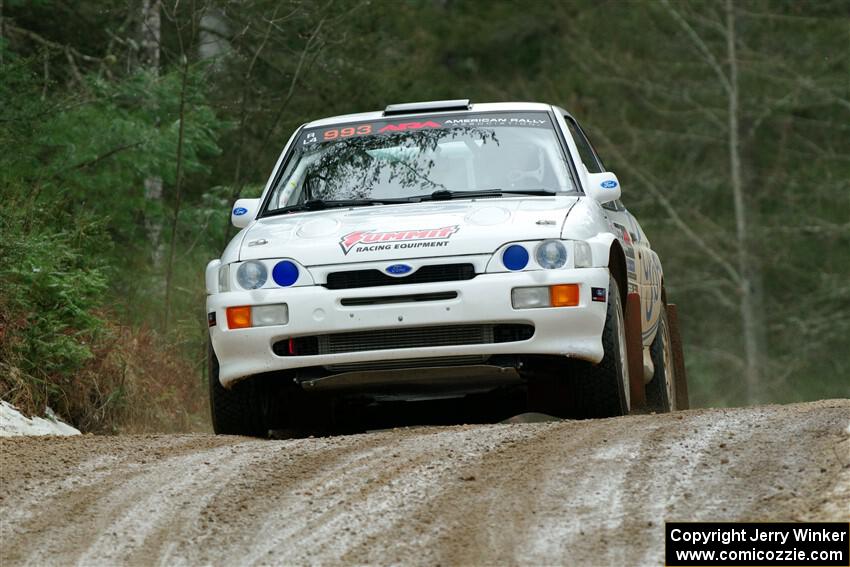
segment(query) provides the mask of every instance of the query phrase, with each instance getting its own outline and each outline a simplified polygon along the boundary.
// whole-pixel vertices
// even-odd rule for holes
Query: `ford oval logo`
[[[236,216],[240,216],[245,214],[248,212],[247,208],[243,207],[238,207],[234,209],[233,210],[233,215]]]
[[[395,276],[402,276],[409,273],[414,269],[410,266],[405,264],[395,264],[387,267],[385,270],[388,274]]]
[[[601,183],[601,187],[608,189],[611,189],[616,187],[617,186],[617,182],[613,180],[606,180]]]

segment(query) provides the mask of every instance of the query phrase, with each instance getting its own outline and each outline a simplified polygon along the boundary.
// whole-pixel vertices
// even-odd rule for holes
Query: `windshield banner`
[[[446,115],[413,119],[407,118],[361,123],[345,124],[307,130],[302,134],[301,145],[321,142],[326,142],[355,137],[437,129],[503,127],[536,128],[552,128],[552,124],[547,112],[527,112],[525,113],[490,113],[454,115]]]

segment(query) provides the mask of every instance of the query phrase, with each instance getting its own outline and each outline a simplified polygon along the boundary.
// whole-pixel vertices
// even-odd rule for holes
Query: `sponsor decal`
[[[442,124],[429,120],[430,121],[418,122],[392,123],[381,126],[381,123],[371,124],[356,124],[349,126],[327,129],[322,132],[322,140],[326,141],[330,141],[368,135],[375,133],[401,132],[413,130],[418,130],[430,128],[441,128]],[[316,136],[314,132],[309,132],[303,142],[305,144],[316,141]]]
[[[211,327],[216,326],[217,323],[216,318],[216,314],[215,312],[211,312],[209,313],[208,314],[208,326]]]
[[[374,252],[388,250],[427,247],[442,247],[448,245],[448,239],[460,229],[458,225],[435,228],[378,232],[371,230],[361,230],[352,232],[342,236],[339,243],[345,255],[353,250],[357,252]]]
[[[628,258],[626,259],[627,267],[627,271],[631,274],[635,274],[636,272],[636,267],[635,260],[632,258]]]
[[[511,117],[490,117],[483,116],[476,117],[449,119],[445,120],[443,124],[447,127],[468,126],[520,126],[543,127],[547,126],[547,120],[543,119]]]
[[[632,246],[633,242],[630,232],[622,225],[617,223],[613,223],[615,228],[619,231],[619,235],[621,240],[627,244]]]
[[[233,209],[233,215],[236,216],[240,216],[245,214],[248,212],[247,208],[243,207],[238,207]]]
[[[601,183],[601,187],[607,189],[612,189],[616,187],[618,185],[616,181],[612,180],[606,180]]]
[[[378,130],[379,133],[390,132],[395,132],[411,130],[416,130],[428,128],[441,128],[442,124],[432,121],[428,121],[424,122],[412,122],[396,124],[388,124]]]
[[[394,264],[389,266],[384,270],[389,274],[395,276],[402,276],[409,273],[414,269],[410,266],[405,264]]]
[[[641,240],[640,235],[640,231],[638,227],[637,222],[630,214],[627,220],[628,220],[632,228],[630,232],[633,241],[638,242]]]
[[[591,287],[591,293],[592,301],[597,302],[606,302],[606,294],[607,290],[605,288],[597,287]]]
[[[306,146],[320,142],[339,141],[365,136],[435,129],[452,129],[498,127],[515,127],[552,128],[552,122],[541,112],[527,112],[525,113],[504,113],[468,114],[421,118],[417,120],[400,121],[384,120],[367,123],[338,124],[331,127],[305,131],[300,139],[302,146]]]
[[[662,274],[660,262],[657,256],[654,253],[644,254],[643,271],[643,281],[644,285],[648,285],[650,289],[649,299],[645,311],[645,318],[648,322],[652,320],[655,306],[661,300],[661,286]]]

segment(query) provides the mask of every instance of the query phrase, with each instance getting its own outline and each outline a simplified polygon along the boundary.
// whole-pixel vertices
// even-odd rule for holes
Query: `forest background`
[[[235,232],[229,225],[229,206],[238,197],[259,194],[286,139],[301,123],[325,116],[383,108],[388,103],[457,98],[485,101],[544,101],[567,107],[586,127],[605,163],[622,181],[625,204],[636,214],[663,260],[668,298],[680,308],[693,407],[850,397],[850,4],[847,0],[654,1],[296,0],[0,0],[0,397],[38,415],[49,406],[83,430],[97,432],[206,430],[204,268]]]

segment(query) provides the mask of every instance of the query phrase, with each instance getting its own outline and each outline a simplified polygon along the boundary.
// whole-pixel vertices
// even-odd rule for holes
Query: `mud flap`
[[[688,389],[686,371],[684,361],[683,344],[680,333],[677,306],[670,303],[667,307],[668,322],[674,361],[676,386],[676,409],[689,409],[689,404]]]
[[[631,411],[642,409],[646,408],[646,399],[643,366],[643,351],[641,321],[640,293],[628,293],[625,312],[625,330],[627,346],[627,353],[629,369],[630,387]]]

